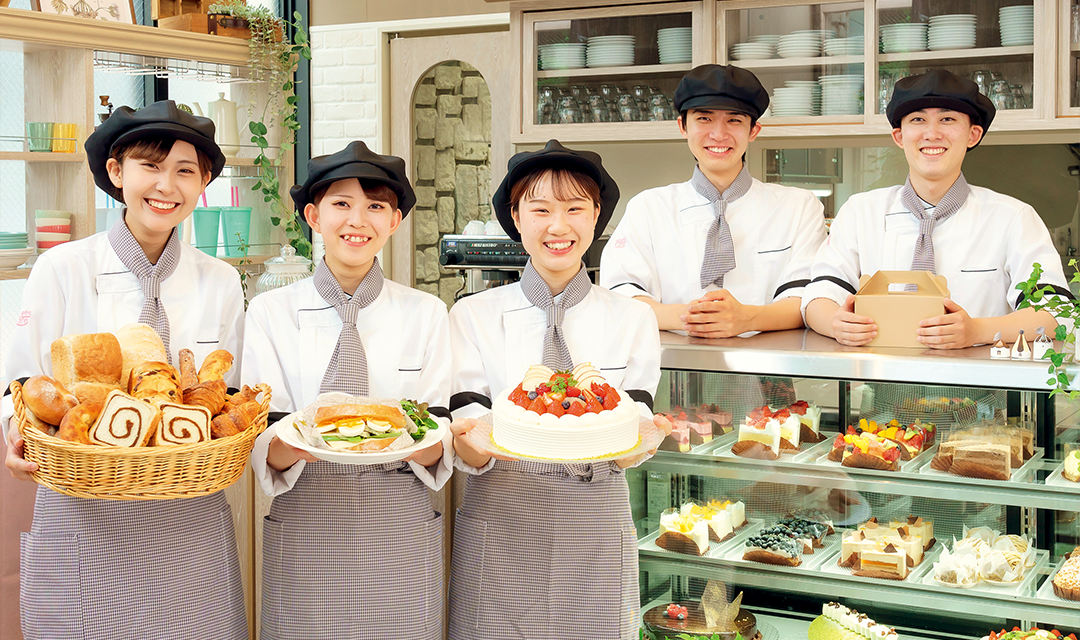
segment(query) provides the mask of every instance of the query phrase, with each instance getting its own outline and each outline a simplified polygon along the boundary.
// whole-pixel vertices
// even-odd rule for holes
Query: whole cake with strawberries
[[[611,386],[590,363],[581,363],[569,371],[555,371],[542,365],[534,365],[527,371],[520,384],[499,394],[492,406],[493,419],[492,440],[497,447],[512,454],[556,460],[578,460],[607,457],[632,450],[638,445],[641,414],[637,403]]]

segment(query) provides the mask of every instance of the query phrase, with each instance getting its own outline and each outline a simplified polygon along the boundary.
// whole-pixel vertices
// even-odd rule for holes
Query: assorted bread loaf
[[[170,365],[162,342],[153,329],[144,324],[131,324],[114,333],[73,334],[54,341],[51,347],[53,376],[36,375],[23,384],[22,395],[28,419],[39,430],[67,441],[83,444],[134,447],[192,444],[238,434],[250,427],[262,410],[257,397],[267,388],[260,384],[256,390],[246,386],[230,397],[224,377],[233,364],[233,355],[223,349],[210,353],[196,371],[193,353],[185,348],[179,352],[179,370]]]

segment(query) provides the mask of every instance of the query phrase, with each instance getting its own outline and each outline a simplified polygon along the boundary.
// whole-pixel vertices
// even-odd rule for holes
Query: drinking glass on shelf
[[[1071,8],[1071,39],[1072,43],[1080,43],[1080,5],[1074,4]]]
[[[979,87],[980,93],[989,97],[993,76],[991,72],[987,70],[978,70],[973,73],[972,79]]]
[[[636,99],[641,100],[646,99],[649,95],[649,88],[645,86],[641,85],[635,85],[632,89],[632,94]]]
[[[601,95],[606,98],[614,98],[617,94],[616,87],[612,85],[606,84],[602,84],[599,89]]]
[[[1015,109],[1025,109],[1030,107],[1022,85],[1020,84],[1015,84],[1010,86],[1011,92],[1013,97]]]
[[[896,79],[891,74],[885,73],[879,78],[878,103],[879,113],[883,114],[887,112],[889,102],[890,102]]]
[[[1007,82],[1003,80],[998,80],[993,83],[989,97],[997,110],[1008,110],[1014,108],[1014,102],[1010,88]]]

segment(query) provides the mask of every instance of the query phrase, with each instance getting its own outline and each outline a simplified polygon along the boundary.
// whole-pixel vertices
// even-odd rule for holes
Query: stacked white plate
[[[0,268],[9,269],[18,267],[24,263],[37,252],[35,248],[17,248],[15,249],[4,249],[0,250]]]
[[[771,34],[760,34],[758,35],[750,36],[747,42],[758,43],[767,43],[771,44],[775,47],[779,42],[781,35]]]
[[[816,81],[785,81],[785,87],[775,88],[770,106],[770,115],[778,117],[800,117],[821,115],[821,88]]]
[[[863,55],[864,51],[864,36],[855,36],[856,37],[826,39],[823,43],[823,48],[825,55],[832,56],[842,56]]]
[[[977,16],[973,14],[934,15],[929,18],[928,41],[928,49],[934,51],[941,50],[974,48],[976,44],[976,26]]]
[[[660,64],[684,64],[692,61],[692,27],[675,27],[657,30],[657,40]]]
[[[819,31],[797,31],[780,37],[777,46],[777,53],[782,58],[821,57],[823,34]]]
[[[862,113],[862,100],[864,81],[863,75],[826,75],[820,77],[818,81],[821,86],[822,100],[821,115],[854,115]]]
[[[577,69],[585,67],[586,57],[586,45],[582,43],[555,43],[553,44],[539,45],[538,50],[540,58],[540,69],[545,70]]]
[[[591,68],[596,67],[629,66],[634,64],[635,37],[631,35],[611,35],[607,36],[596,36],[588,38],[586,66]]]
[[[1034,41],[1034,21],[1033,17],[1034,7],[1029,5],[1005,6],[999,9],[999,19],[1001,42],[1001,46],[1019,46],[1032,45]]]
[[[776,51],[776,46],[769,43],[757,43],[749,42],[747,43],[739,43],[732,46],[731,53],[731,57],[736,60],[750,60],[769,59],[775,57]]]
[[[880,26],[882,50],[885,53],[910,52],[927,50],[927,40],[928,24],[924,23],[899,23]]]

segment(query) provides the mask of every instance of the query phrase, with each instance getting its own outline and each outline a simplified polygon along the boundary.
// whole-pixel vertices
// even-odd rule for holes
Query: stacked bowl
[[[824,54],[828,56],[848,56],[863,55],[864,51],[864,36],[855,36],[853,37],[828,39],[823,41],[823,46]]]
[[[630,66],[634,64],[635,50],[635,37],[631,35],[608,35],[606,36],[596,36],[588,38],[588,44],[586,58],[586,66],[590,68],[599,67]]]
[[[822,41],[833,36],[831,31],[817,30],[800,30],[779,38],[777,52],[781,58],[820,57],[822,50]]]
[[[674,27],[670,28],[659,29],[657,33],[657,40],[660,64],[684,64],[692,61],[692,27]]]
[[[885,25],[880,26],[882,52],[889,53],[927,51],[927,36],[929,24],[925,23],[899,23],[895,24]]]
[[[932,51],[952,49],[961,49],[974,48],[976,44],[976,26],[977,16],[973,14],[934,15],[929,18],[928,41],[928,48]]]
[[[749,42],[732,45],[731,56],[733,60],[752,60],[769,59],[775,57],[776,49],[776,45],[765,42]]]
[[[999,10],[999,18],[1001,42],[1001,46],[1021,46],[1032,45],[1034,41],[1034,23],[1033,19],[1034,7],[1030,5],[1003,6]]]
[[[35,236],[39,253],[59,244],[69,241],[71,237],[71,227],[70,212],[53,210],[36,210],[35,215],[36,232]]]
[[[863,97],[864,79],[862,75],[843,74],[845,75],[829,75],[821,76],[818,81],[821,86],[822,101],[821,106],[821,115],[829,116],[834,115],[854,115],[863,113]]]
[[[800,117],[820,115],[822,101],[821,88],[816,81],[798,81],[790,80],[785,82],[785,86],[774,89],[771,105],[771,115],[777,117]]]
[[[545,70],[552,70],[575,69],[585,67],[586,57],[586,43],[555,43],[538,46],[540,69]]]
[[[28,239],[28,234],[24,232],[0,232],[0,268],[15,268],[22,264],[34,254],[34,249],[27,247]]]

